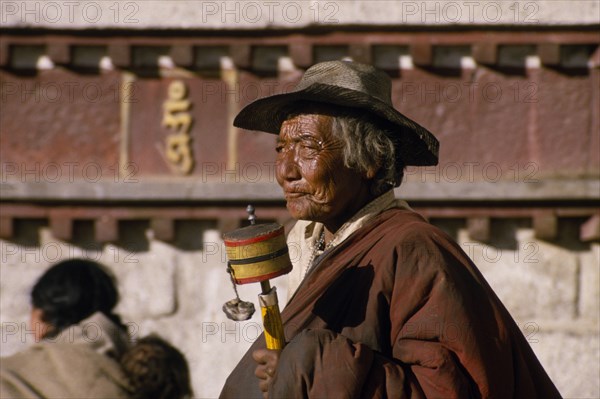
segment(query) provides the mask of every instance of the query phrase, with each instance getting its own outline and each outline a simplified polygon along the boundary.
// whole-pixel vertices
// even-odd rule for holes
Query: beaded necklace
[[[331,242],[325,247],[325,228],[324,227],[318,239],[315,243],[312,249],[312,252],[308,262],[305,269],[303,278],[305,278],[311,268],[312,270],[313,263],[319,251],[323,252],[326,249],[331,246]]]

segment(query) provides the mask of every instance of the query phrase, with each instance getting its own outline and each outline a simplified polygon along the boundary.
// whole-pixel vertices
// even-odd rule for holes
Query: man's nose
[[[295,151],[287,151],[279,156],[276,163],[277,177],[279,181],[290,180],[296,180],[301,178],[300,170],[296,158]]]

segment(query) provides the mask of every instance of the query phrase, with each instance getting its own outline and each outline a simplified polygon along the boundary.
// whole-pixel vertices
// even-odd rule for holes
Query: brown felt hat
[[[234,126],[241,128],[279,134],[281,125],[287,118],[295,103],[308,102],[331,104],[368,112],[385,121],[392,133],[397,134],[402,161],[406,165],[423,166],[436,165],[438,161],[439,141],[426,129],[394,109],[391,99],[391,81],[387,74],[369,65],[346,61],[330,61],[316,64],[309,68],[293,91],[259,99],[246,106],[235,118]]]

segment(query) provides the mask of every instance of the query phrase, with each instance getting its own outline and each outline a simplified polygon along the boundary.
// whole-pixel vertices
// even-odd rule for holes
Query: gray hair
[[[366,115],[355,116],[346,114],[332,116],[331,130],[334,136],[344,143],[343,153],[345,166],[365,175],[371,167],[378,170],[371,185],[371,192],[375,195],[380,195],[389,190],[400,185],[404,174],[404,166],[399,157],[396,140],[392,138],[396,136],[372,120]]]

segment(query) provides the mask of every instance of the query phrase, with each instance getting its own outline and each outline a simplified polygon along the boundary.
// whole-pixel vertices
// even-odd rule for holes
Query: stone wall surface
[[[212,398],[217,396],[227,376],[244,352],[260,333],[262,328],[259,314],[247,322],[236,323],[226,319],[221,310],[222,304],[234,296],[228,276],[225,272],[225,261],[220,233],[213,221],[180,223],[176,239],[171,244],[155,240],[143,224],[126,226],[127,239],[113,244],[69,243],[53,238],[49,229],[42,224],[30,222],[20,228],[15,240],[0,242],[2,262],[0,268],[0,322],[2,326],[1,356],[9,355],[32,343],[33,337],[26,324],[29,310],[29,291],[33,283],[48,266],[64,258],[81,257],[96,260],[109,266],[118,280],[122,299],[117,309],[127,323],[134,338],[155,332],[171,341],[184,352],[191,366],[196,397]],[[469,238],[462,219],[452,222],[436,220],[431,221],[453,235],[478,266],[487,280],[509,310],[554,382],[565,398],[597,398],[600,394],[599,366],[600,346],[598,278],[600,267],[600,245],[580,243],[576,235],[582,220],[572,219],[561,221],[561,234],[553,243],[536,239],[528,222],[521,219],[507,219],[492,224],[492,242],[484,243]],[[255,302],[260,287],[255,284],[238,286],[241,298]],[[274,280],[283,307],[287,294],[285,277]]]

